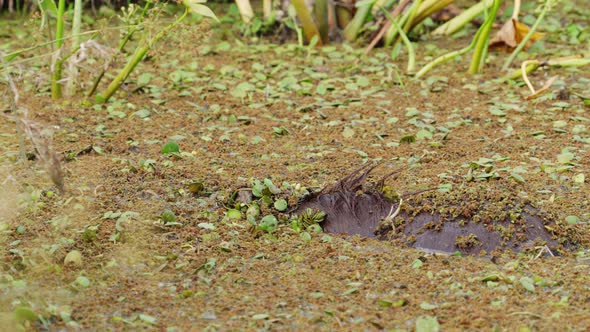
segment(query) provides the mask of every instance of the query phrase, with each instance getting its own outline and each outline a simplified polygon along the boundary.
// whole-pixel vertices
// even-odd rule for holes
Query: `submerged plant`
[[[296,220],[303,229],[307,229],[310,226],[314,225],[318,225],[325,220],[326,214],[323,210],[308,208],[302,212],[298,215]]]

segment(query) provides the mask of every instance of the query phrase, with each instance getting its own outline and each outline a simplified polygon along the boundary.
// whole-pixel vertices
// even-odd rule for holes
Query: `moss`
[[[389,186],[383,186],[383,188],[381,188],[381,194],[382,192],[384,198],[390,203],[395,203],[399,202],[400,198],[399,194],[393,187]]]
[[[480,244],[480,242],[478,238],[475,234],[468,234],[470,235],[462,236],[457,236],[455,240],[455,244],[458,248],[463,249],[468,249],[476,246]]]

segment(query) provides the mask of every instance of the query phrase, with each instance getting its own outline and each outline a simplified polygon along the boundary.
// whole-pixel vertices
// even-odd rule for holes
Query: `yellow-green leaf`
[[[219,22],[218,18],[216,16],[210,8],[202,4],[207,2],[203,0],[183,0],[183,4],[187,7],[188,7],[191,12],[202,16],[211,18]]]

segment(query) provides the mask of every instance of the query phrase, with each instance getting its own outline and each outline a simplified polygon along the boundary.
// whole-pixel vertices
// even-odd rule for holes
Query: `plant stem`
[[[476,74],[480,72],[484,64],[487,53],[489,37],[489,34],[497,13],[502,1],[500,0],[494,0],[491,10],[483,25],[477,41],[468,72],[471,74]]]
[[[314,6],[314,15],[316,19],[318,28],[321,38],[322,43],[328,43],[328,34],[329,30],[328,19],[328,0],[316,0]]]
[[[545,0],[545,3],[541,12],[537,18],[533,25],[525,37],[521,41],[505,62],[501,70],[507,70],[510,66],[513,61],[516,57],[522,50],[536,31],[540,23],[552,5],[552,0]]]
[[[53,62],[52,67],[53,67],[51,79],[51,94],[53,99],[57,99],[61,98],[62,94],[62,84],[61,86],[62,70],[63,61],[60,55],[64,40],[63,38],[64,24],[65,0],[59,0],[58,7],[56,22],[56,34],[55,49],[56,55]]]
[[[0,51],[0,60],[2,63],[2,68],[7,70],[4,70],[5,79],[9,88],[13,95],[11,102],[11,109],[13,113],[16,117],[17,115],[19,99],[19,94],[16,86],[10,72],[8,70],[8,61],[6,61],[6,57],[2,51]],[[19,155],[21,163],[26,161],[26,151],[24,135],[23,131],[17,119],[15,119],[16,128],[19,145]]]
[[[272,13],[272,0],[263,0],[263,17],[266,21],[267,20],[271,17]]]
[[[474,48],[477,41],[482,30],[483,26],[482,25],[472,40],[469,46],[468,46],[463,49],[451,52],[441,56],[435,59],[426,65],[419,71],[418,71],[414,77],[419,78],[438,65],[454,58],[454,57],[462,55],[468,52]]]
[[[412,23],[416,16],[419,8],[422,2],[421,0],[415,0],[411,7],[410,6],[408,18],[405,23],[403,27],[403,31],[407,34],[410,30],[412,26]]]
[[[522,77],[523,72],[522,67],[519,69],[515,70],[511,73],[503,78],[505,79],[503,80],[514,80]],[[541,66],[541,63],[537,61],[538,62],[531,62],[527,63],[524,73],[529,74],[536,70],[537,68]]]
[[[74,13],[72,29],[73,42],[72,45],[72,50],[79,49],[81,43],[80,32],[81,28],[82,6],[82,0],[75,0],[74,7]],[[78,71],[74,64],[74,60],[70,58],[70,63],[68,73],[69,78],[67,82],[66,89],[66,94],[72,95],[76,92],[74,90]]]
[[[521,2],[520,0],[515,0],[514,3],[513,8],[513,12],[511,16],[512,19],[518,20],[519,12],[520,12]]]
[[[413,22],[417,12],[420,7],[421,2],[422,4],[422,0],[415,0],[414,2],[406,14],[402,19],[404,21],[404,25],[402,29],[404,33],[404,34],[408,34],[412,28],[412,22]],[[395,47],[400,44],[399,43],[399,42],[403,37],[400,35],[397,39],[393,44],[394,46],[394,50],[399,50],[399,47]],[[392,51],[392,59],[396,58],[398,56],[396,55],[394,56]]]
[[[337,24],[339,28],[343,29],[349,25],[352,19],[352,15],[349,9],[341,5],[335,5],[335,11]]]
[[[179,18],[156,34],[157,35],[147,42],[146,45],[137,48],[132,57],[104,91],[96,96],[96,102],[106,103],[125,81],[135,68],[139,62],[143,59],[152,46],[171,30],[177,26],[181,22],[185,19],[189,12],[189,8],[187,7],[184,12]]]
[[[383,37],[388,30],[391,26],[391,20],[388,20],[382,27],[378,33],[373,39],[367,47],[364,52],[365,55],[368,55],[369,53]],[[391,11],[390,15],[395,18],[397,18],[401,12],[405,9],[405,7],[409,4],[410,0],[402,0],[395,9]]]
[[[455,2],[455,0],[426,0],[420,5],[417,13],[411,25],[410,29],[418,24],[431,15],[441,10],[447,6]]]
[[[526,66],[525,73],[530,74],[531,73],[540,67],[561,68],[564,67],[578,67],[590,65],[590,53],[586,54],[582,54],[575,56],[570,56],[557,58],[548,60],[544,62],[534,61],[529,61]],[[513,80],[522,77],[522,65],[521,68],[512,72],[504,77],[504,80]]]
[[[408,51],[408,63],[407,72],[412,74],[415,70],[415,51],[413,46],[406,34],[395,19],[391,16],[389,12],[383,8],[381,8],[387,18],[391,21],[393,26],[397,29],[399,34],[403,41]]]
[[[122,38],[119,44],[117,52],[111,56],[111,57],[100,73],[96,77],[92,86],[86,95],[87,97],[91,97],[94,94],[106,72],[113,62],[114,62],[117,55],[122,52],[128,42],[132,37],[139,29],[138,27],[142,25],[146,14],[150,6],[154,2],[150,1],[146,1],[146,3],[142,9],[142,11],[140,15],[138,24],[131,29],[128,28],[128,31],[124,38]]]
[[[321,37],[317,27],[307,7],[305,0],[292,0],[291,2],[295,9],[300,22],[307,41],[310,42],[314,36],[318,36],[319,40],[318,45],[322,45],[321,41]]]
[[[398,29],[396,29],[392,22],[387,32],[384,37],[384,42],[385,46],[391,46],[394,41],[394,40],[398,35]],[[408,19],[410,14],[410,10],[407,11],[407,12],[402,15],[397,17],[397,21],[398,25],[405,25]]]
[[[353,18],[343,31],[343,35],[347,41],[354,41],[356,38],[367,17],[371,10],[372,4],[368,3],[358,8]]]
[[[463,11],[457,16],[440,26],[431,33],[437,35],[451,35],[453,34],[470,22],[476,17],[480,15],[483,11],[492,6],[494,0],[484,0]]]
[[[250,23],[251,19],[254,17],[254,13],[251,5],[249,0],[237,0],[235,1],[244,23]]]

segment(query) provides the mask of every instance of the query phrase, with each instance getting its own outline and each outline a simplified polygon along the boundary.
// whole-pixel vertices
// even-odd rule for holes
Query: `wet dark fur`
[[[369,175],[378,165],[366,164],[342,179],[335,184],[305,198],[297,207],[294,212],[295,214],[308,208],[323,210],[327,215],[325,220],[321,225],[325,232],[332,233],[357,234],[366,237],[376,237],[375,231],[381,219],[387,216],[392,209],[396,210],[398,203],[390,203],[380,191],[386,179],[399,171],[392,172],[373,185],[367,185],[366,180]]]
[[[336,183],[304,198],[291,213],[297,214],[308,208],[323,210],[326,214],[326,219],[321,225],[325,232],[331,233],[357,235],[384,240],[398,239],[407,240],[408,244],[420,248],[451,253],[457,251],[469,254],[479,254],[482,250],[489,252],[499,248],[519,251],[534,245],[535,241],[545,242],[550,246],[556,246],[557,242],[551,238],[551,234],[544,228],[545,221],[538,210],[527,203],[522,214],[526,221],[526,230],[521,236],[521,240],[503,240],[500,233],[494,230],[493,225],[509,226],[511,221],[505,220],[494,221],[492,225],[472,222],[466,218],[460,217],[450,220],[444,220],[437,212],[421,212],[414,216],[410,216],[402,209],[410,205],[418,205],[406,201],[406,197],[424,192],[411,193],[403,196],[404,202],[398,217],[404,220],[403,225],[395,230],[390,222],[385,223],[381,221],[398,208],[399,202],[390,202],[381,192],[386,179],[392,175],[398,174],[399,170],[392,172],[374,184],[367,184],[367,177],[378,165],[367,164],[353,172]],[[460,249],[456,244],[457,238],[471,235],[476,235],[479,244]]]

